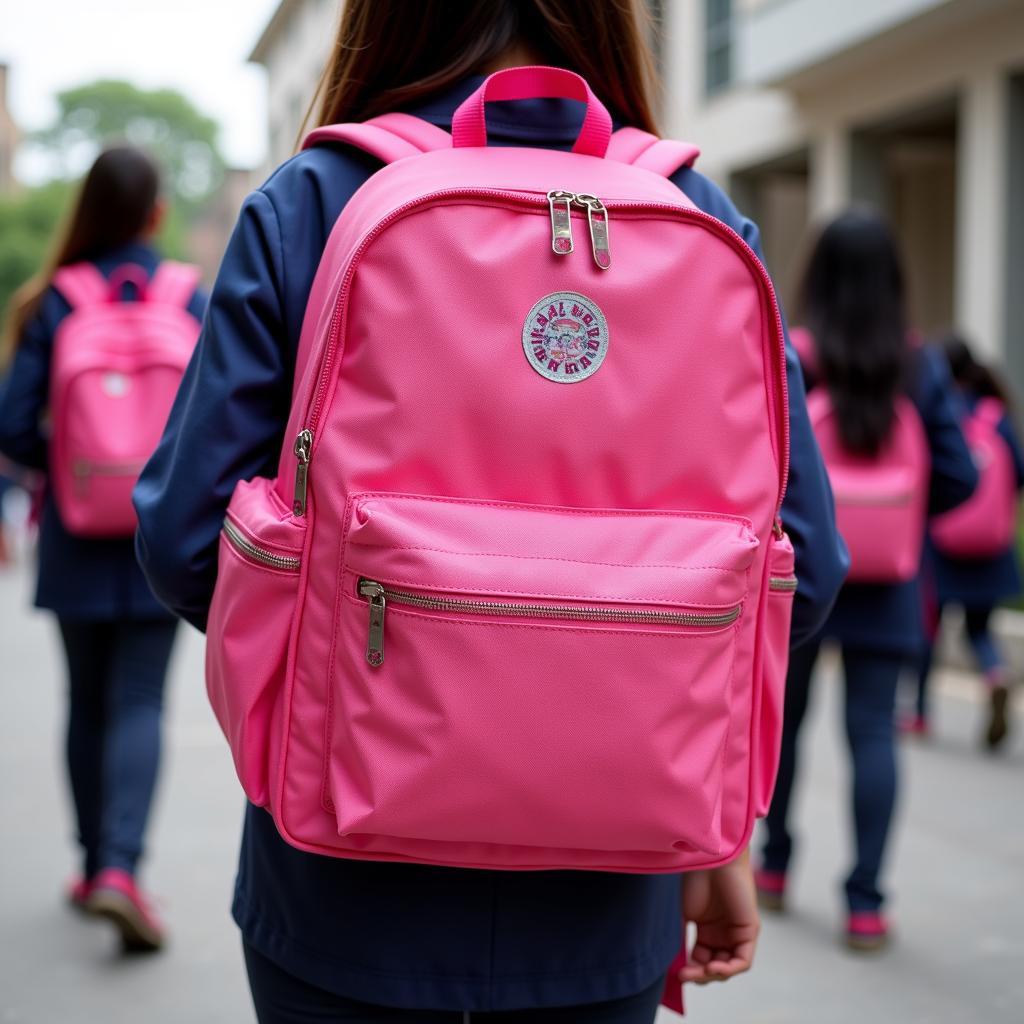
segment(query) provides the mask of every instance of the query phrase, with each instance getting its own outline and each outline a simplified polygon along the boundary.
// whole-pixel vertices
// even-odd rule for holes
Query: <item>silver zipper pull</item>
[[[384,659],[384,624],[386,608],[385,590],[382,585],[374,581],[362,579],[359,583],[359,594],[368,600],[369,610],[369,627],[366,654],[366,659],[371,666],[377,667],[381,665]]]
[[[308,429],[303,429],[297,436],[293,450],[297,460],[294,489],[293,514],[298,517],[304,516],[306,511],[308,471],[313,441],[313,433]]]
[[[607,209],[601,200],[593,195],[580,193],[576,197],[577,204],[586,207],[594,261],[598,268],[604,270],[609,269],[611,262],[609,240],[609,217]]]
[[[575,198],[574,193],[562,190],[552,190],[547,193],[549,204],[552,234],[552,250],[559,255],[565,255],[573,252],[574,248],[571,227],[570,207]]]

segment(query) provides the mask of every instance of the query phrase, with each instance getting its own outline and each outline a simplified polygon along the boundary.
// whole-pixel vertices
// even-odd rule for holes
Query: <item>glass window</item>
[[[732,0],[705,0],[705,92],[711,95],[721,90],[730,83],[732,75]]]

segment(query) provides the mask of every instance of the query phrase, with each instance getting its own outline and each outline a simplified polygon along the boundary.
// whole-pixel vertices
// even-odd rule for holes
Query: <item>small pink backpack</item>
[[[998,428],[1005,413],[1002,403],[993,397],[980,400],[962,425],[979,477],[979,483],[971,497],[961,505],[933,519],[930,525],[930,535],[938,551],[956,559],[985,559],[1001,554],[1013,546],[1017,520],[1017,481],[1012,455]]]
[[[837,525],[850,553],[849,581],[865,583],[898,583],[914,579],[920,568],[926,518],[930,457],[925,431],[915,408],[908,398],[898,398],[893,430],[878,456],[868,457],[849,452],[842,443],[830,398],[825,387],[819,386],[808,397],[808,412],[828,472],[835,500]]]
[[[93,263],[84,262],[59,268],[52,283],[72,307],[57,331],[52,362],[50,400],[52,423],[50,479],[62,523],[71,533],[91,537],[131,536],[137,523],[130,496],[142,468],[157,446],[186,366],[198,338],[199,323],[186,309],[198,284],[198,268],[164,260],[150,281],[144,268],[130,263],[117,268],[107,281]],[[138,301],[122,301],[122,290],[128,283],[136,288]]]
[[[744,847],[774,785],[794,580],[793,550],[778,520],[789,461],[783,326],[768,275],[749,247],[729,228],[696,208],[667,178],[696,152],[631,128],[612,134],[609,115],[581,77],[553,68],[518,68],[494,74],[455,112],[452,135],[406,114],[317,130],[306,145],[347,143],[386,163],[351,199],[334,225],[312,288],[299,345],[291,414],[277,477],[240,482],[226,512],[208,631],[206,683],[247,796],[270,810],[283,837],[299,849],[339,857],[485,868],[668,872],[723,863]],[[559,95],[586,102],[584,125],[572,152],[487,146],[485,101]]]

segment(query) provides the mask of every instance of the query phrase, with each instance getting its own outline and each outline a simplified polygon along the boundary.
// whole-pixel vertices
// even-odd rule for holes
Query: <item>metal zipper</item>
[[[282,571],[298,572],[301,567],[301,558],[292,556],[281,556],[256,545],[249,540],[229,518],[225,518],[223,522],[223,533],[232,545],[242,554],[252,560]]]
[[[769,590],[777,592],[787,592],[796,591],[798,586],[798,578],[795,575],[783,577],[769,577]]]
[[[369,607],[369,628],[366,655],[368,662],[375,667],[383,663],[384,619],[388,603],[436,611],[470,615],[501,615],[578,622],[605,622],[641,625],[667,625],[697,627],[724,627],[736,621],[742,611],[740,605],[718,613],[672,612],[649,609],[627,609],[582,605],[552,605],[499,601],[480,601],[415,593],[393,589],[373,580],[361,578],[358,584],[359,595],[367,599]]]
[[[308,484],[308,474],[314,437],[312,431],[308,429],[303,429],[298,433],[293,449],[297,462],[294,484],[293,501],[293,514],[297,517],[303,517],[306,511]]]
[[[850,507],[896,507],[906,505],[913,500],[914,494],[910,491],[894,494],[868,495],[837,491],[835,495],[835,504]]]
[[[551,190],[547,194],[552,231],[552,250],[558,255],[567,255],[574,251],[571,224],[571,209],[574,204],[586,211],[594,261],[599,269],[606,270],[611,266],[608,225],[608,211],[603,202],[596,196],[585,193],[575,193],[565,190]]]
[[[518,192],[489,189],[461,188],[435,191],[406,202],[381,219],[361,240],[347,263],[335,300],[326,340],[321,351],[318,369],[306,399],[305,429],[298,436],[309,433],[310,447],[303,463],[305,470],[297,470],[296,479],[303,473],[303,484],[313,455],[312,442],[326,396],[330,374],[339,339],[348,294],[357,265],[368,247],[389,225],[420,207],[449,200],[485,198],[508,206],[535,209],[550,201],[544,193]],[[780,515],[788,478],[789,451],[788,396],[785,355],[785,339],[781,313],[770,276],[749,245],[733,230],[713,216],[701,210],[653,201],[627,202],[612,202],[610,208],[618,211],[661,214],[701,224],[735,250],[748,264],[762,284],[771,303],[774,350],[771,354],[775,364],[778,387],[775,392],[774,427],[781,441],[779,498],[776,508],[776,518]],[[607,205],[602,203],[605,210],[604,226],[607,232]]]
[[[94,462],[83,459],[77,459],[73,465],[73,472],[76,477],[85,478],[92,476],[124,476],[140,474],[145,465],[145,460],[103,463]]]

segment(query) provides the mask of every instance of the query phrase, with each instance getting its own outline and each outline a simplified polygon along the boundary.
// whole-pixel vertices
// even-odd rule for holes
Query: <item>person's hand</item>
[[[683,917],[697,926],[696,941],[680,974],[680,981],[702,984],[714,981],[723,981],[750,969],[760,928],[755,888],[749,850],[745,850],[737,859],[726,865],[710,870],[686,873],[683,877]]]

